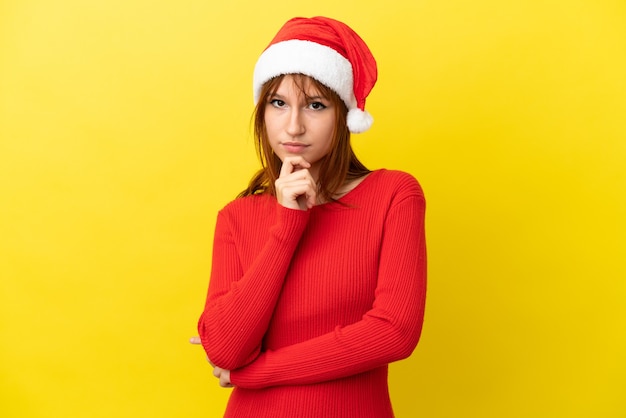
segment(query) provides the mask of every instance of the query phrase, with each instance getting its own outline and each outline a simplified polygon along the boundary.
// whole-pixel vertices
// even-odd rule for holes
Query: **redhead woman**
[[[394,416],[388,390],[388,364],[411,355],[420,337],[424,315],[426,290],[425,201],[421,186],[411,174],[391,169],[368,170],[352,151],[351,134],[368,130],[374,120],[365,109],[365,100],[377,80],[376,61],[362,39],[344,23],[324,17],[289,19],[260,56],[254,70],[255,138],[261,166],[244,191],[218,213],[214,239],[212,267],[205,306],[198,323],[199,338],[192,338],[193,343],[201,342],[221,387],[233,387],[224,416],[265,418],[328,417],[382,418]]]

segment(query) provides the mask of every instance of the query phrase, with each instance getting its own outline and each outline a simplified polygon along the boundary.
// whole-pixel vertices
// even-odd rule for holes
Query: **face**
[[[301,156],[312,165],[310,169],[313,176],[317,178],[318,163],[330,152],[335,126],[335,115],[337,110],[328,98],[322,97],[319,91],[304,77],[303,91],[291,75],[284,77],[275,93],[269,96],[264,115],[269,143],[276,155],[282,160],[289,156]]]

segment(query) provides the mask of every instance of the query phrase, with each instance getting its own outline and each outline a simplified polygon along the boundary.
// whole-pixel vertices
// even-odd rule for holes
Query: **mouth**
[[[282,146],[287,152],[297,154],[304,152],[304,150],[309,146],[307,145],[302,143],[296,142],[284,142],[280,144],[282,145]]]

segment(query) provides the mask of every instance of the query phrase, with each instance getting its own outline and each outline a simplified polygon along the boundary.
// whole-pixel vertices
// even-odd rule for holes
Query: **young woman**
[[[233,387],[225,417],[340,417],[393,417],[387,382],[388,364],[410,356],[418,341],[423,323],[426,285],[426,258],[424,228],[425,200],[418,182],[408,173],[390,170],[369,171],[356,157],[350,145],[350,133],[367,130],[373,121],[364,108],[366,97],[377,79],[376,62],[362,39],[346,25],[330,18],[294,18],[284,25],[258,60],[254,73],[255,136],[262,167],[242,194],[219,212],[215,232],[211,275],[205,308],[198,323],[199,337],[221,386]]]

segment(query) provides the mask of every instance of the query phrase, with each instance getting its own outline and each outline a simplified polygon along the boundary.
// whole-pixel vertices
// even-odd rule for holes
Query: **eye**
[[[271,105],[278,108],[281,108],[285,106],[285,102],[283,100],[277,99],[272,99],[270,102]]]
[[[309,104],[309,108],[313,110],[322,110],[327,108],[327,106],[320,102],[313,102]]]

